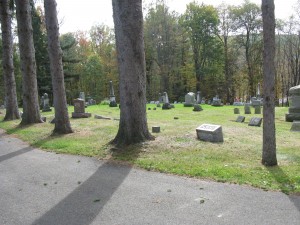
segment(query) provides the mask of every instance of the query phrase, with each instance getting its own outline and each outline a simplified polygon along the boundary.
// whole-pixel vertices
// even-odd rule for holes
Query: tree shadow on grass
[[[272,175],[279,185],[282,192],[287,194],[295,190],[295,185],[296,185],[289,177],[280,167],[281,166],[276,166],[274,167],[266,167],[271,175]],[[300,210],[300,198],[299,196],[293,195],[288,195],[288,196],[290,200],[295,206],[298,210],[299,212]],[[298,195],[300,193],[296,194]],[[295,182],[297,182],[296,180]]]

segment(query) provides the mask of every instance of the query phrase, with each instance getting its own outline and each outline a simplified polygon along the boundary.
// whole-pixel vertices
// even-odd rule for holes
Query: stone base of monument
[[[199,140],[211,142],[215,143],[224,141],[223,136],[222,127],[219,125],[205,124],[203,124],[196,129],[197,137]]]
[[[300,132],[300,120],[298,121],[293,121],[293,122],[292,126],[290,130],[293,131]]]
[[[41,112],[51,112],[53,110],[50,108],[46,108],[41,110],[43,111]]]
[[[292,122],[296,120],[296,121],[300,121],[300,113],[288,113],[290,114],[286,114],[285,120],[287,121],[285,122]]]
[[[72,112],[72,118],[86,118],[91,117],[91,113],[78,113]]]
[[[171,109],[172,107],[170,103],[165,103],[162,105],[162,109],[165,110]]]
[[[222,102],[220,101],[222,100],[213,100],[211,104],[213,106],[223,106]]]
[[[115,101],[111,101],[109,104],[109,107],[117,107],[118,106],[116,102]]]
[[[202,105],[196,104],[195,103],[193,111],[198,112],[202,111],[203,110],[201,106]]]

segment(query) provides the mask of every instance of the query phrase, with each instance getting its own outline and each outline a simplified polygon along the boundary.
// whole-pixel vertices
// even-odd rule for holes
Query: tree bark
[[[274,0],[262,0],[263,31],[264,48],[263,57],[264,88],[263,117],[263,143],[262,160],[262,164],[269,166],[273,166],[277,165],[276,150],[276,143],[275,120],[275,29]]]
[[[119,74],[120,103],[121,107],[120,120],[118,133],[112,142],[118,146],[122,146],[145,141],[153,138],[148,130],[146,114],[146,73],[145,58],[143,34],[142,0],[112,0],[113,10],[113,15],[115,27],[116,44],[117,50]]]
[[[2,35],[3,50],[2,63],[3,69],[3,73],[5,88],[6,110],[6,115],[5,113],[4,121],[20,119],[16,90],[16,85],[14,73],[13,56],[13,39],[11,26],[12,20],[12,11],[10,8],[9,0],[0,0],[0,15]]]
[[[29,0],[15,0],[16,6],[16,11],[18,31],[19,44],[21,64],[22,79],[23,93],[23,113],[22,118],[21,125],[26,125],[35,123],[39,123],[43,122],[41,118],[39,106],[37,85],[36,70],[35,52],[33,40],[33,33],[31,15],[31,9],[30,5]]]
[[[65,134],[73,132],[70,124],[68,112],[67,105],[65,90],[63,69],[62,60],[62,52],[59,39],[59,27],[57,18],[56,1],[54,0],[44,0],[45,15],[46,21],[46,25],[48,41],[48,50],[50,61],[50,65],[52,80],[53,91],[55,114],[55,127],[53,133]]]

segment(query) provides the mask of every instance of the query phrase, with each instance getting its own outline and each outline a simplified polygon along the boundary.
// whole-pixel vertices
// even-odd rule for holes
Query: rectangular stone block
[[[236,122],[243,123],[245,121],[245,117],[243,116],[238,116],[236,120]]]
[[[197,137],[199,140],[211,142],[221,142],[225,141],[223,139],[222,127],[219,125],[205,124],[203,124],[196,129]]]
[[[293,121],[292,128],[291,126],[291,131],[293,131],[300,132],[300,121]]]
[[[252,119],[251,117],[249,124],[247,125],[251,126],[255,126],[260,127],[262,122],[262,118],[253,117]]]
[[[80,113],[72,112],[72,118],[86,118],[91,117],[91,113]]]

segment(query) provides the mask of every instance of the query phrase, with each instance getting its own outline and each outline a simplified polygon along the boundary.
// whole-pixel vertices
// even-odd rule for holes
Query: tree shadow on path
[[[280,186],[280,188],[283,193],[287,193],[287,191],[292,191],[294,188],[294,184],[289,177],[280,167],[281,166],[276,166],[274,167],[266,167],[270,173],[278,183]],[[295,195],[288,195],[288,197],[298,210],[300,213],[300,197]]]
[[[73,225],[86,225],[91,224],[103,208],[126,178],[130,172],[132,167],[128,166],[120,165],[114,162],[107,161],[97,169],[97,171],[78,187],[71,193],[63,199],[56,205],[33,223],[33,225]]]

